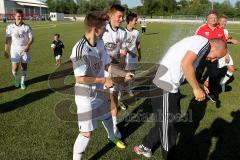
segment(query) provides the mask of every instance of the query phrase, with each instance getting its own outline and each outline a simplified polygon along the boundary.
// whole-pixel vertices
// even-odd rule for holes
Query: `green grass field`
[[[65,92],[64,89],[57,91],[52,90],[47,77],[57,69],[50,48],[53,33],[60,33],[63,41],[66,47],[66,51],[63,57],[63,61],[68,61],[73,45],[82,37],[84,30],[82,23],[62,22],[57,23],[35,22],[31,24],[35,39],[31,49],[32,55],[32,62],[30,63],[27,77],[28,83],[27,89],[23,91],[14,87],[11,72],[11,68],[9,60],[4,58],[2,53],[0,59],[0,141],[0,160],[16,160],[20,159],[25,160],[29,159],[66,160],[72,159],[72,147],[78,134],[77,117],[68,114],[75,112],[74,96],[68,93],[72,93],[72,87]],[[240,107],[239,100],[239,91],[240,85],[239,81],[240,61],[239,57],[240,49],[238,45],[229,47],[237,70],[234,75],[235,80],[229,84],[230,91],[220,94],[221,105],[222,104],[220,108],[216,108],[214,104],[209,101],[207,104],[201,105],[194,103],[190,103],[193,96],[191,88],[187,85],[181,86],[181,93],[184,95],[181,101],[182,113],[185,114],[189,107],[192,112],[194,123],[185,123],[180,127],[181,133],[178,139],[178,148],[181,156],[178,159],[191,160],[203,160],[208,159],[221,160],[240,160],[239,146],[240,142],[240,113],[238,112]],[[94,134],[85,154],[83,159],[94,159],[138,160],[143,158],[133,153],[133,147],[139,144],[145,135],[154,124],[150,122],[137,122],[135,117],[127,115],[133,115],[150,112],[149,100],[143,98],[129,105],[128,111],[120,111],[120,130],[124,133],[127,149],[121,150],[108,143],[105,131],[100,122]],[[150,63],[158,62],[169,46],[170,46],[182,38],[193,34],[199,25],[195,24],[188,25],[182,24],[161,24],[151,23],[148,26],[146,35],[142,36],[142,61]],[[239,40],[240,25],[229,25],[228,29],[233,32],[232,36]],[[5,50],[4,49],[5,24],[0,24],[0,37],[1,51]],[[161,149],[157,148],[152,159],[161,159]],[[66,100],[72,103],[70,110],[67,104],[60,108],[58,104]],[[64,81],[67,83],[73,82],[73,76],[68,76]],[[147,67],[142,70],[148,70]]]

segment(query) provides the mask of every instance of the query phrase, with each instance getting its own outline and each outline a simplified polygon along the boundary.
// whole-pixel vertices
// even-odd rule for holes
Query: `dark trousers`
[[[180,104],[179,93],[169,93],[164,91],[164,94],[161,96],[152,98],[152,106],[153,112],[155,116],[155,125],[150,131],[144,138],[142,142],[143,145],[148,148],[151,149],[157,144],[161,142],[163,150],[163,156],[165,160],[172,160],[176,158],[172,158],[177,154],[175,153],[177,136],[176,123],[180,117]]]
[[[219,83],[218,82],[218,61],[216,60],[213,62],[207,61],[203,59],[203,60],[200,61],[199,65],[196,70],[196,77],[197,79],[201,84],[202,80],[203,73],[206,67],[207,67],[206,77],[207,75],[209,78],[209,88],[208,88],[210,93],[208,93],[216,96],[217,96],[218,92]]]
[[[146,31],[146,27],[142,27],[142,33],[145,33]]]

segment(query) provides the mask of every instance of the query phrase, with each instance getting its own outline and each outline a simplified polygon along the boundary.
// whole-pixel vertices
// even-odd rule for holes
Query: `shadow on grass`
[[[30,93],[27,94],[22,97],[12,101],[1,104],[0,105],[0,113],[3,113],[11,111],[21,107],[23,107],[35,101],[37,101],[46,97],[55,92],[54,90],[50,89],[45,89],[43,90],[42,90]],[[69,85],[70,86],[65,86],[61,88],[58,88],[58,91],[65,90],[69,90],[69,87],[73,87]]]
[[[34,78],[26,81],[25,83],[27,86],[40,82],[48,80],[48,78],[50,74],[47,74],[37,77]],[[17,88],[14,86],[7,86],[9,87],[1,88],[0,89],[0,93],[11,91],[16,89],[20,89],[18,88]]]

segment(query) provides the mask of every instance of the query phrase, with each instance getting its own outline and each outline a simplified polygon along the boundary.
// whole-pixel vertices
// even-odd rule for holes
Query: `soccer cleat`
[[[21,89],[24,90],[26,89],[26,87],[24,83],[21,84]]]
[[[14,83],[15,87],[19,87],[20,83],[18,79],[19,78],[14,78]]]
[[[119,138],[120,140],[122,137],[122,136],[120,132],[117,127],[112,128],[114,129],[114,133],[115,137]]]
[[[144,145],[138,145],[140,146],[135,146],[134,148],[134,152],[139,155],[142,155],[148,158],[151,158],[152,154],[151,149],[147,149],[149,148],[142,146]]]
[[[121,139],[111,140],[109,138],[110,141],[114,143],[117,147],[121,149],[125,149],[126,147],[125,143],[120,140]]]
[[[127,104],[126,106],[123,102],[119,101],[118,103],[119,107],[123,110],[127,110]]]
[[[221,85],[222,92],[225,92],[225,84],[224,83],[222,84]]]

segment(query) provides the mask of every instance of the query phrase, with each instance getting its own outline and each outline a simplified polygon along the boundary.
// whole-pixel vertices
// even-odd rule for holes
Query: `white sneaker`
[[[128,90],[130,91],[128,92],[131,97],[135,96],[134,95],[133,91],[132,90]]]
[[[223,92],[225,92],[225,84],[221,84],[222,93]]]
[[[134,152],[139,155],[142,155],[148,158],[151,158],[152,154],[151,149],[149,149],[143,146],[144,145],[138,145],[140,146],[135,146],[134,148]]]
[[[119,138],[120,140],[122,137],[122,136],[120,132],[117,127],[114,127],[114,133],[115,137]]]

